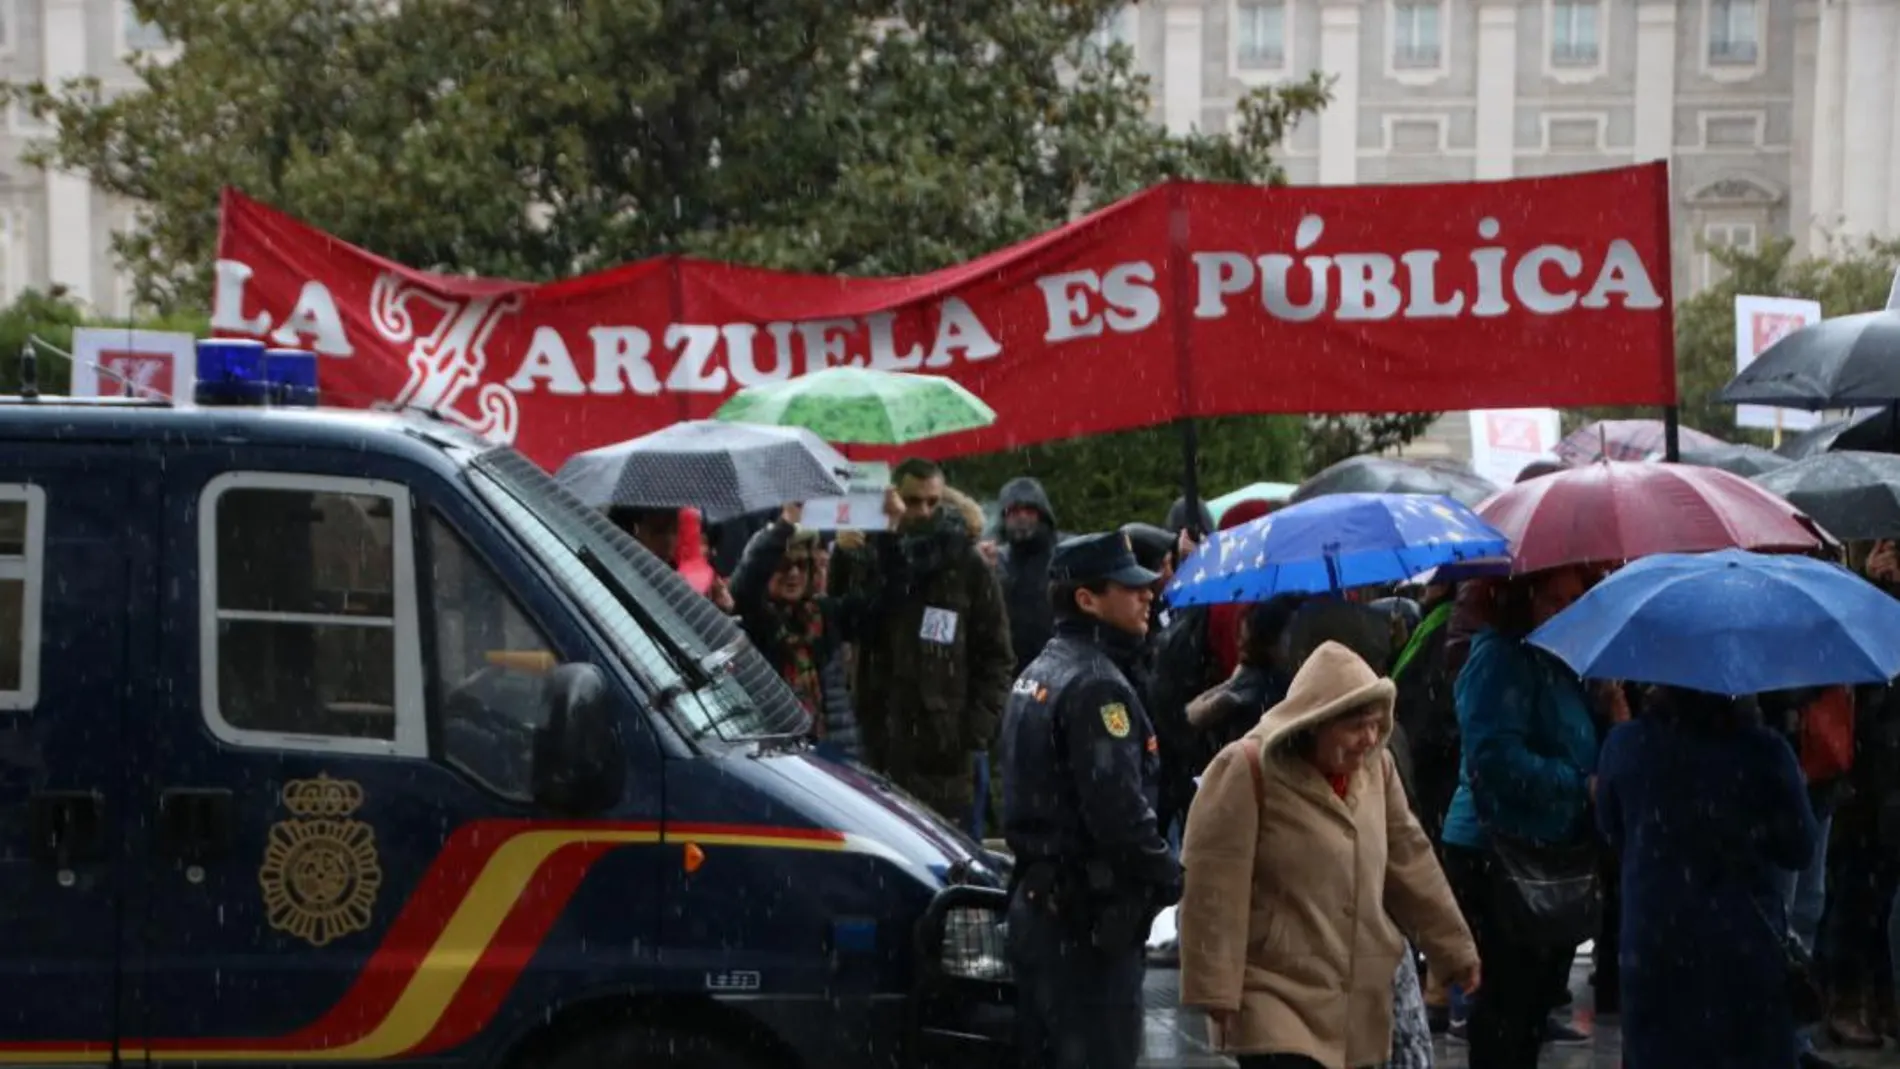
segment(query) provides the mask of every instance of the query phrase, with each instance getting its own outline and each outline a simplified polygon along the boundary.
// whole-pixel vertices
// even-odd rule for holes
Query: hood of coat
[[[1378,676],[1365,660],[1340,643],[1328,641],[1315,648],[1292,679],[1286,698],[1269,710],[1249,733],[1258,739],[1263,750],[1270,751],[1284,745],[1302,730],[1311,729],[1365,705],[1376,704],[1381,708],[1381,742],[1391,738],[1396,687],[1391,680]]]
[[[1052,505],[1042,484],[1033,477],[1024,476],[1014,478],[1005,483],[999,492],[997,502],[1000,512],[998,523],[1000,528],[1009,510],[1018,507],[1034,508],[1041,516],[1048,529],[1053,532],[1057,525]]]
[[[973,540],[981,537],[985,526],[985,518],[981,505],[965,493],[946,486],[940,510],[940,518],[944,520],[943,527],[961,526],[963,533]]]

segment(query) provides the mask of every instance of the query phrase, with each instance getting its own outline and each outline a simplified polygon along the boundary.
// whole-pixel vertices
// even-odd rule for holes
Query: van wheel
[[[748,1050],[702,1032],[679,1030],[656,1025],[627,1024],[602,1030],[562,1046],[540,1069],[774,1069],[773,1065]]]

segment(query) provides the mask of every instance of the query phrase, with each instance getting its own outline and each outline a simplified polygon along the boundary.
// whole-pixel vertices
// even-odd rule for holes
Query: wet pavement
[[[1151,965],[1146,982],[1146,1030],[1143,1066],[1152,1069],[1207,1069],[1232,1066],[1234,1062],[1211,1051],[1206,1040],[1205,1022],[1198,1014],[1178,1008],[1178,976],[1174,969]],[[1576,996],[1575,1023],[1591,1033],[1592,1041],[1586,1045],[1567,1047],[1547,1046],[1539,1063],[1539,1069],[1618,1069],[1620,1062],[1617,1029],[1613,1022],[1595,1022],[1589,1007],[1589,960],[1580,954],[1572,979],[1572,989]],[[1826,1057],[1860,1069],[1900,1069],[1900,1047],[1891,1044],[1881,1052],[1852,1052],[1822,1049]],[[1467,1064],[1463,1045],[1440,1036],[1435,1042],[1437,1069],[1463,1069]]]

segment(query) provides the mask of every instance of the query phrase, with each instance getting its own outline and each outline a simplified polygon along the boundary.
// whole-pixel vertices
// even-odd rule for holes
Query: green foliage
[[[136,65],[145,88],[108,98],[97,81],[13,85],[11,96],[60,131],[35,159],[88,174],[105,190],[146,204],[146,227],[118,243],[143,300],[161,308],[201,305],[207,296],[220,188],[227,184],[404,264],[497,276],[545,280],[671,250],[789,269],[895,275],[938,268],[1034,235],[1159,180],[1175,176],[1263,183],[1283,181],[1271,153],[1290,125],[1324,105],[1323,78],[1258,89],[1239,104],[1232,137],[1172,136],[1149,118],[1149,88],[1124,47],[1097,52],[1087,37],[1122,0],[469,0],[138,0],[139,13],[183,46],[175,60]]]
[[[1161,524],[1171,503],[1180,493],[1184,467],[1180,428],[1162,426],[1029,447],[986,456],[961,458],[945,463],[946,476],[954,486],[982,500],[993,499],[1005,481],[1022,474],[1041,479],[1064,531],[1077,532],[1105,530],[1134,520]],[[1200,494],[1204,500],[1257,481],[1297,481],[1304,464],[1302,421],[1293,418],[1245,416],[1198,420]]]
[[[174,60],[136,64],[144,89],[108,98],[96,81],[11,86],[11,98],[60,131],[35,160],[90,175],[104,190],[145,204],[144,228],[116,241],[143,301],[159,308],[203,308],[216,244],[218,190],[228,184],[398,263],[538,281],[674,250],[792,270],[878,275],[929,271],[1025,239],[1159,181],[1174,177],[1270,184],[1285,181],[1272,155],[1292,124],[1313,115],[1329,98],[1322,76],[1255,90],[1240,100],[1225,136],[1172,136],[1152,119],[1149,85],[1124,46],[1100,50],[1089,39],[1124,0],[404,0],[137,0],[138,13],[183,47]],[[1175,430],[1158,428],[959,464],[980,485],[1027,469],[1046,474],[1076,516],[1160,514],[1180,477]],[[1299,471],[1299,419],[1210,420],[1203,429],[1203,484],[1210,490]]]
[[[1900,256],[1900,241],[1869,241],[1849,247],[1833,257],[1795,258],[1791,239],[1776,239],[1754,252],[1738,249],[1712,249],[1708,252],[1728,272],[1721,281],[1675,305],[1676,354],[1682,424],[1726,440],[1769,445],[1771,432],[1736,428],[1733,406],[1719,402],[1718,393],[1735,374],[1735,298],[1739,295],[1806,298],[1819,301],[1827,317],[1877,310],[1884,306]],[[1566,414],[1566,431],[1596,418],[1658,418],[1655,409],[1605,408]]]
[[[208,319],[202,315],[183,313],[135,321],[120,320],[109,322],[87,317],[81,306],[56,289],[52,294],[29,289],[0,311],[0,394],[13,394],[19,391],[23,351],[33,338],[44,344],[35,346],[37,380],[42,394],[65,394],[71,386],[71,365],[65,354],[72,352],[73,330],[85,326],[117,326],[187,332],[200,337],[209,333]]]

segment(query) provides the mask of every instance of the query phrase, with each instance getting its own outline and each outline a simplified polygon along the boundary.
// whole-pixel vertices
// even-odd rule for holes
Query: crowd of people
[[[1044,488],[1026,477],[1003,487],[994,524],[928,460],[894,468],[883,532],[814,533],[792,505],[725,555],[737,562],[709,595],[734,615],[807,709],[816,743],[870,766],[977,838],[1002,838],[1014,858],[1008,931],[1027,1066],[1131,1068],[1140,1053],[1141,982],[1152,919],[1177,901],[1182,1004],[1205,1011],[1214,1042],[1253,1069],[1430,1065],[1433,1031],[1468,1044],[1472,1069],[1527,1069],[1547,1044],[1589,1042],[1588,1021],[1572,1018],[1570,981],[1580,941],[1594,940],[1593,1019],[1620,1016],[1626,1067],[1825,1068],[1789,977],[1809,953],[1827,996],[1819,1027],[1839,1046],[1871,1048],[1900,1038],[1894,983],[1900,912],[1900,693],[1880,686],[1732,697],[1584,680],[1524,638],[1604,577],[1600,567],[1170,610],[1166,585],[1201,537],[1266,515],[1267,502],[1240,502],[1214,521],[1178,502],[1164,522],[1064,539]],[[1603,902],[1592,931],[1538,930],[1522,910],[1532,847],[1588,855]],[[663,559],[677,559],[677,536],[664,509],[612,517]],[[1900,557],[1883,543],[1848,547],[1847,562],[1876,584],[1900,593]]]

